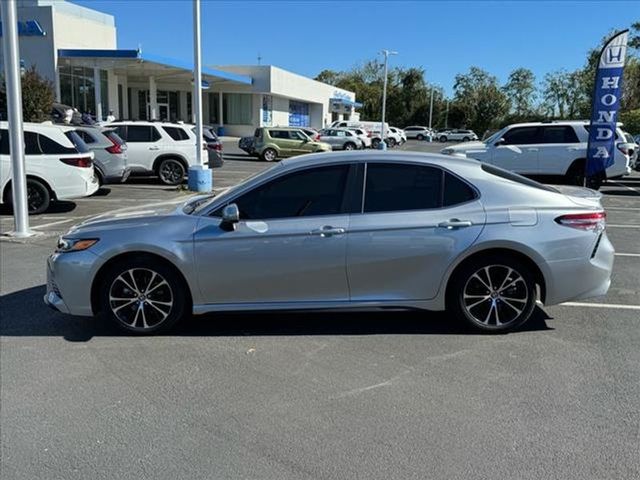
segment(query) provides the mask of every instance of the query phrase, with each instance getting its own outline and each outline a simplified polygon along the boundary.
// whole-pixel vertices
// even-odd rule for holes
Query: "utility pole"
[[[386,94],[388,78],[388,59],[389,55],[396,55],[399,53],[394,51],[390,51],[385,49],[382,53],[385,59],[384,64],[384,78],[383,89],[382,110],[381,129],[380,127],[381,135],[381,140],[379,144],[379,149],[386,150],[385,131],[385,124],[386,102]]]
[[[447,98],[446,105],[445,123],[444,128],[447,129],[448,127],[448,121],[449,105],[449,101]]]
[[[211,170],[203,165],[203,140],[202,105],[202,83],[201,60],[201,33],[200,10],[200,0],[193,0],[193,20],[194,42],[194,68],[193,75],[194,89],[193,93],[194,99],[194,108],[196,128],[196,165],[189,168],[188,181],[189,190],[200,192],[212,191],[212,177]]]
[[[429,119],[429,129],[431,129],[432,125],[432,120],[433,106],[434,90],[435,86],[432,85],[430,102]]]
[[[26,173],[25,167],[21,84],[17,21],[16,0],[0,0],[0,12],[2,20],[4,43],[3,47],[7,96],[7,104],[9,129],[9,141],[11,158],[12,176],[11,185],[15,230],[10,235],[17,237],[25,237],[33,235],[29,228]]]

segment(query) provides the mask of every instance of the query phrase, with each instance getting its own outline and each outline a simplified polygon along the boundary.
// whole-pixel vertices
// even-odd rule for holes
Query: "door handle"
[[[330,226],[324,226],[320,228],[312,230],[310,233],[312,235],[318,235],[324,238],[329,237],[336,235],[345,234],[345,228],[337,228]]]
[[[469,227],[473,225],[471,221],[454,219],[450,219],[452,220],[445,221],[438,224],[438,227],[445,228],[451,230],[451,229]]]
[[[159,150],[159,147],[155,146],[151,146],[153,147],[150,147],[147,149],[152,150]]]

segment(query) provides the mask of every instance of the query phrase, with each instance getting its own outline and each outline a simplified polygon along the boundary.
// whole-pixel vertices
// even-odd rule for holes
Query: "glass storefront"
[[[90,113],[95,115],[96,111],[95,96],[94,73],[93,68],[74,66],[66,66],[60,65],[59,70],[61,102],[76,108],[83,113]],[[108,114],[108,78],[106,70],[100,70],[100,80],[102,111],[103,117]]]
[[[224,124],[229,125],[252,125],[252,94],[228,93],[223,93],[223,106]]]

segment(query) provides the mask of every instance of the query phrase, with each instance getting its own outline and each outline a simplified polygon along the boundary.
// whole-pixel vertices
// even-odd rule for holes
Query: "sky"
[[[202,56],[204,65],[257,64],[259,55],[263,64],[271,64],[312,78],[324,69],[345,70],[379,56],[382,49],[396,50],[399,54],[390,58],[390,66],[423,67],[426,80],[442,87],[450,96],[456,74],[465,72],[472,66],[481,67],[497,77],[502,84],[514,68],[523,67],[531,68],[540,82],[545,73],[561,69],[572,70],[583,65],[589,49],[598,46],[603,36],[614,30],[623,29],[640,20],[640,2],[636,1],[412,1],[294,1],[202,0]],[[192,0],[74,0],[74,2],[115,16],[118,35],[118,48],[135,49],[140,46],[144,52],[186,60],[193,59]]]

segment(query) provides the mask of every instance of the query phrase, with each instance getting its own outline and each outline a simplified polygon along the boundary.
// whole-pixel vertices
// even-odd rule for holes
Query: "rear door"
[[[434,165],[388,162],[369,162],[365,169],[365,181],[364,204],[360,215],[352,215],[349,227],[347,251],[347,268],[352,301],[403,301],[431,299],[437,295],[445,272],[453,260],[476,240],[485,223],[485,214],[475,189],[458,177]]]
[[[541,127],[540,140],[538,159],[538,173],[541,175],[564,175],[574,161],[579,158],[583,158],[586,152],[584,144],[581,144],[573,127],[568,125],[550,125]]]
[[[538,160],[538,155],[540,147],[538,137],[539,127],[535,126],[528,127],[518,127],[511,129],[504,133],[503,137],[503,141],[492,149],[491,163],[502,168],[521,174],[528,174],[535,175],[539,173]]]

